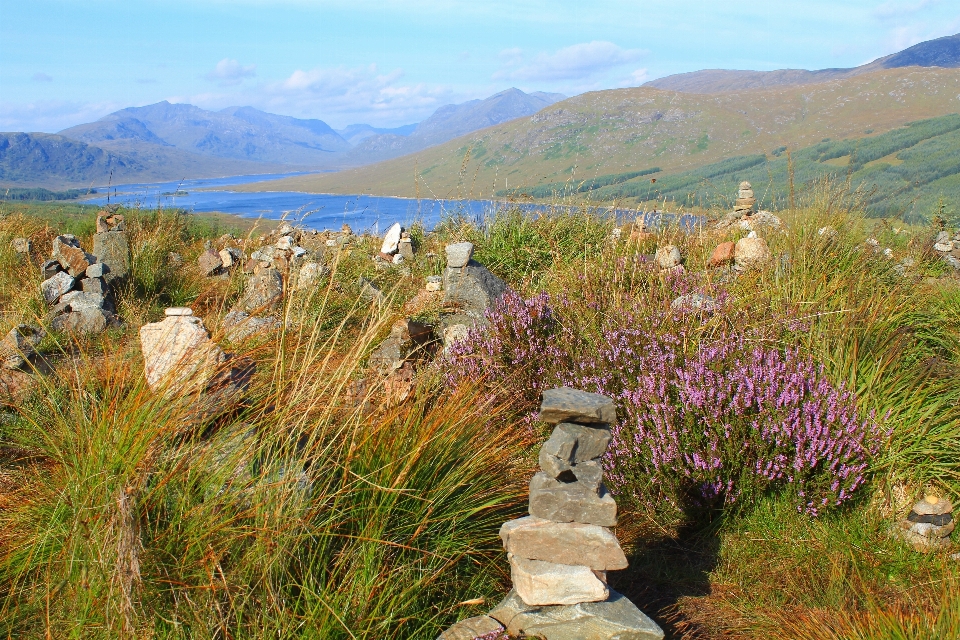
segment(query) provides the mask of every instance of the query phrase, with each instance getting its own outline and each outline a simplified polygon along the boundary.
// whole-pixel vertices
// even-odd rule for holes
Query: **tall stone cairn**
[[[556,426],[539,453],[540,470],[530,481],[529,516],[506,522],[499,532],[510,561],[513,590],[488,615],[463,621],[440,636],[440,640],[469,640],[498,637],[489,632],[497,622],[510,637],[540,637],[550,640],[662,640],[664,632],[629,600],[607,586],[607,571],[625,569],[629,564],[611,528],[617,521],[617,504],[604,485],[601,459],[611,441],[610,424],[616,421],[615,401],[602,395],[560,387],[543,392],[540,419]],[[480,628],[490,635],[475,635]]]
[[[740,183],[739,187],[738,196],[735,203],[734,211],[742,215],[752,215],[756,201],[752,185],[745,181]]]

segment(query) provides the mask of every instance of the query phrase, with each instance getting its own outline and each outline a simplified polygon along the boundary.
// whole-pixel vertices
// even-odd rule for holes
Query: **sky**
[[[338,129],[354,122],[393,127],[422,120],[442,105],[483,98],[509,87],[574,95],[588,91],[633,86],[666,75],[708,68],[755,69],[852,67],[925,40],[960,32],[960,2],[953,0],[781,0],[775,1],[637,0],[0,0],[0,131],[55,131],[97,119],[118,109],[163,101],[190,103],[210,110],[243,105],[290,116],[321,119]]]

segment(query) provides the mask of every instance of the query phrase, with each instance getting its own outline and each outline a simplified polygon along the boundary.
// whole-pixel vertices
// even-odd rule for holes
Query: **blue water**
[[[301,174],[277,174],[194,180],[179,182],[117,185],[109,189],[109,202],[130,207],[156,208],[179,208],[194,212],[220,212],[251,218],[274,220],[284,219],[302,224],[308,228],[338,230],[344,222],[356,231],[382,231],[395,222],[408,226],[418,220],[431,229],[442,217],[457,214],[480,219],[495,209],[496,205],[493,201],[416,199],[358,195],[315,194],[292,192],[238,192],[226,190],[204,191]],[[107,188],[100,187],[97,196],[84,201],[94,204],[107,204]]]
[[[133,208],[178,208],[197,213],[218,212],[253,218],[296,222],[308,228],[338,230],[345,222],[356,232],[369,231],[379,234],[396,221],[407,227],[418,221],[429,230],[444,217],[458,215],[481,221],[495,214],[499,208],[519,205],[487,200],[462,200],[418,199],[361,195],[314,194],[294,192],[239,192],[219,189],[232,186],[299,175],[287,174],[243,176],[175,182],[129,184],[110,187],[108,196],[106,187],[99,187],[97,196],[83,200],[92,204],[114,203]],[[672,223],[676,218],[671,214],[649,212],[644,214],[648,224],[655,226]],[[600,208],[593,211],[615,216],[622,221],[632,221],[639,213],[634,210],[612,210]],[[678,222],[683,229],[692,230],[704,219],[684,214]],[[533,212],[543,212],[550,209],[544,205],[522,204],[521,208]]]

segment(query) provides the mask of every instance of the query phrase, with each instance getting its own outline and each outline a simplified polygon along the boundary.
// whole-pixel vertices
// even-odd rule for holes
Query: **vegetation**
[[[538,447],[547,431],[534,414],[539,388],[564,382],[616,395],[623,417],[651,421],[650,399],[690,423],[737,401],[735,361],[780,364],[748,370],[773,394],[788,391],[790,374],[810,383],[808,401],[834,402],[838,410],[824,421],[848,427],[863,446],[841,462],[857,465],[861,479],[840,496],[829,484],[832,457],[810,474],[808,487],[835,497],[812,512],[798,506],[798,484],[781,478],[762,483],[736,448],[722,451],[724,490],[705,497],[706,474],[681,483],[685,461],[651,472],[651,446],[616,447],[607,461],[610,482],[623,507],[618,533],[632,565],[610,579],[676,638],[949,638],[960,629],[960,566],[945,553],[918,554],[887,531],[926,490],[960,498],[960,288],[930,249],[935,229],[871,220],[851,193],[822,184],[798,195],[797,208],[780,212],[787,231],[766,233],[777,265],[733,278],[704,267],[720,236],[668,227],[651,236],[612,235],[617,220],[563,206],[534,216],[512,208],[485,222],[450,217],[429,233],[414,228],[420,255],[408,268],[375,269],[379,239],[360,239],[348,250],[326,256],[332,276],[316,289],[285,298],[285,331],[231,345],[223,335],[222,317],[243,289],[242,278],[204,279],[191,269],[205,242],[224,232],[173,211],[125,212],[133,250],[132,281],[118,293],[126,328],[89,339],[53,333],[41,344],[43,373],[15,372],[23,393],[4,392],[0,437],[0,629],[10,637],[301,638],[429,638],[457,619],[487,611],[508,589],[507,565],[496,534],[501,522],[521,514]],[[476,243],[476,256],[513,289],[491,318],[491,330],[474,334],[449,356],[421,368],[408,397],[396,397],[386,379],[368,369],[366,359],[397,317],[437,318],[439,300],[414,299],[426,275],[439,274],[444,244],[463,239]],[[199,425],[146,389],[136,330],[171,305],[190,304],[218,340],[258,365],[244,404],[232,413]],[[44,321],[38,270],[57,231],[37,209],[6,205],[0,224],[0,305],[6,325]],[[685,374],[728,376],[714,406],[677,397]],[[687,275],[665,277],[650,266],[649,255],[669,241],[686,255]],[[709,294],[722,303],[719,312],[683,314],[670,308],[681,293]],[[658,370],[676,383],[666,394],[642,386],[643,376],[673,357],[678,365]],[[356,282],[361,275],[388,293],[383,304],[363,302]],[[31,237],[35,252],[25,259],[9,247],[12,237]],[[863,249],[868,235],[892,249],[893,259]],[[774,454],[799,456],[799,442],[788,438]],[[906,277],[894,267],[905,257],[915,261]],[[710,345],[722,347],[714,360],[698,358]],[[168,252],[180,252],[187,267],[171,266]],[[85,247],[93,230],[74,222]],[[691,434],[684,446],[712,449]],[[767,415],[771,426],[786,424],[772,409]],[[749,437],[748,423],[731,421],[740,434]],[[816,232],[829,224],[836,236]]]
[[[29,201],[50,201],[73,200],[88,194],[95,194],[96,190],[69,189],[64,191],[53,191],[42,188],[10,188],[5,190],[0,196],[0,200]]]

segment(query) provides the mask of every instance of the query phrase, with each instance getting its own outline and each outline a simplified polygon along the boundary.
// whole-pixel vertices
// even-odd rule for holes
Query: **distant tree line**
[[[98,193],[96,190],[80,189],[71,189],[60,191],[54,191],[43,188],[10,188],[0,191],[0,200],[17,201],[56,201],[73,200],[85,195]]]

